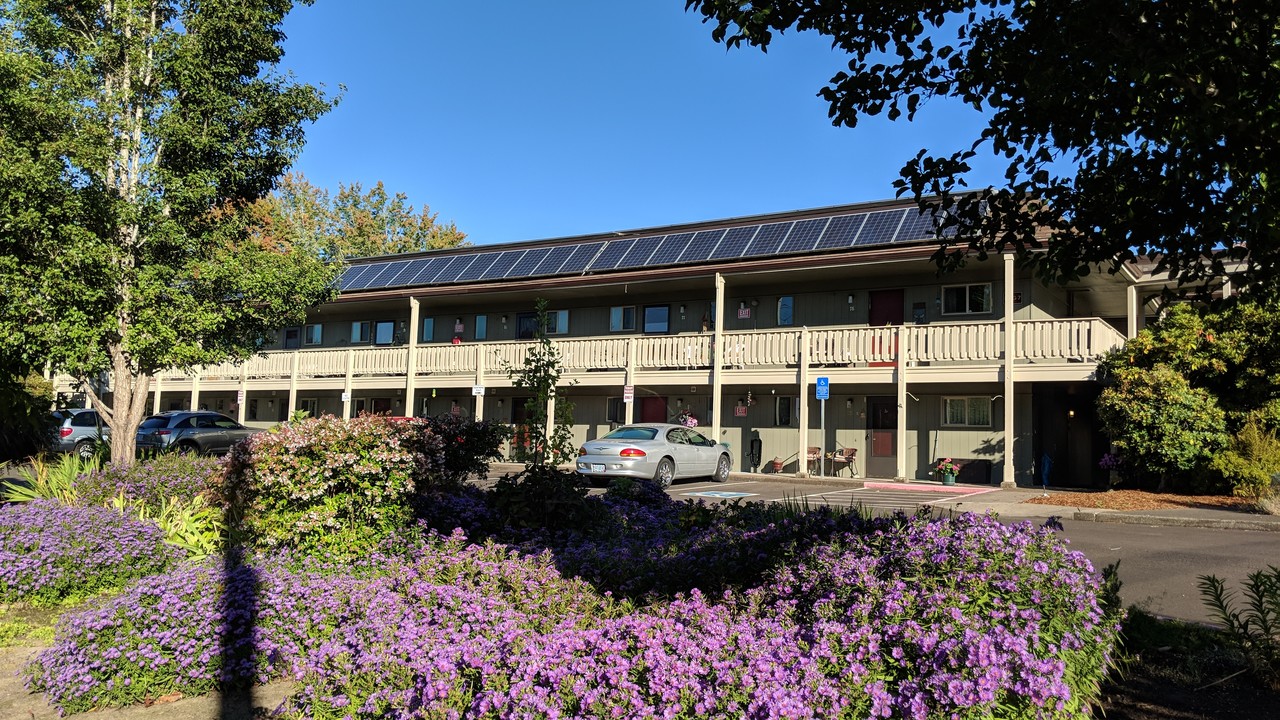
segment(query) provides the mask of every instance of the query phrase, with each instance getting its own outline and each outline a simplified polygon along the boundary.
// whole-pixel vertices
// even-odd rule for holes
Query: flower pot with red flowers
[[[955,485],[960,468],[951,458],[945,458],[939,462],[935,468],[935,472],[940,476],[943,485]]]

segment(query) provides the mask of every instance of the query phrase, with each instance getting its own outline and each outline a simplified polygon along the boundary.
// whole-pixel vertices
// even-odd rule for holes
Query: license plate
[[[605,464],[601,464],[593,463],[591,466],[591,471],[594,472],[601,473],[605,472]]]

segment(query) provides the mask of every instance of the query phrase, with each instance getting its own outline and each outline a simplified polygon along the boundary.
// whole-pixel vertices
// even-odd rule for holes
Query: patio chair
[[[822,459],[821,448],[814,446],[807,447],[807,453],[806,457],[808,466],[808,471],[810,475],[815,474],[815,468],[818,475],[822,475]]]
[[[831,460],[833,469],[833,473],[838,475],[842,465],[849,468],[852,477],[859,477],[859,471],[857,465],[857,448],[845,448],[833,454]]]

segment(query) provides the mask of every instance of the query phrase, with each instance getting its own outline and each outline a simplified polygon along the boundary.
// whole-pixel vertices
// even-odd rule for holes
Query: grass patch
[[[46,645],[51,644],[54,638],[54,628],[62,611],[72,609],[73,605],[63,605],[57,608],[39,608],[21,604],[14,605],[0,605],[0,648],[16,646]]]
[[[1121,675],[1140,674],[1185,687],[1202,687],[1247,669],[1246,660],[1222,630],[1204,625],[1157,617],[1136,607],[1130,607],[1122,632],[1119,654]]]

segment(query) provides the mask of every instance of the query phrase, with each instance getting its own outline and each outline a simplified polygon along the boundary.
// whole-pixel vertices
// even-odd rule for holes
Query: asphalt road
[[[1071,549],[1083,552],[1098,570],[1118,560],[1122,602],[1161,616],[1201,622],[1214,622],[1209,610],[1203,605],[1197,585],[1199,576],[1212,573],[1228,581],[1228,588],[1237,588],[1250,572],[1280,564],[1280,533],[1272,532],[1115,524],[1063,519],[1064,535]],[[731,481],[723,483],[680,481],[667,490],[676,499],[732,500],[734,496],[746,501],[781,501],[792,499],[814,505],[826,503],[845,506],[860,504],[882,513],[900,509],[911,512],[920,505],[935,505],[945,512],[949,504],[962,498],[948,494],[903,490],[820,487],[783,482]],[[966,508],[981,507],[984,488],[974,486],[974,493],[963,498]],[[1041,523],[1048,518],[1022,514],[1007,519],[1011,522],[1025,520]]]

